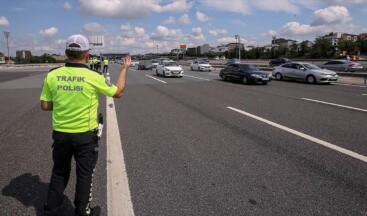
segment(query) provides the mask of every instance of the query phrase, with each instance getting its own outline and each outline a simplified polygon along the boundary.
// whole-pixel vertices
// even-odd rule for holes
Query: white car
[[[224,60],[227,59],[223,56],[219,58],[222,60]]]
[[[140,62],[136,61],[131,61],[131,62],[130,66],[134,67],[138,65],[139,65]]]
[[[157,67],[159,63],[159,61],[157,60],[152,60],[151,65],[152,70],[153,69],[157,68]]]
[[[182,68],[177,62],[173,61],[163,61],[159,63],[156,69],[156,75],[158,76],[162,75],[164,77],[168,76],[171,77],[171,76],[182,77],[184,72]]]
[[[190,70],[206,71],[210,71],[212,70],[212,66],[208,63],[205,61],[200,61],[196,60],[192,62],[190,66]]]

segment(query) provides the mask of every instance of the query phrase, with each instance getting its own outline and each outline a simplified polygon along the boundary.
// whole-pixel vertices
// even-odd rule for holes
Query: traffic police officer
[[[103,61],[103,66],[104,64],[103,69],[103,73],[107,73],[108,71],[108,67],[109,61],[106,57]]]
[[[86,64],[89,57],[89,43],[87,38],[81,35],[73,35],[67,39],[65,53],[68,58],[68,62],[62,67],[54,69],[49,72],[44,80],[42,92],[40,97],[42,110],[47,111],[52,111],[53,135],[53,151],[52,155],[53,161],[53,166],[50,184],[49,185],[47,200],[44,208],[46,215],[57,215],[61,212],[60,208],[63,201],[63,194],[68,182],[70,174],[72,157],[74,157],[76,164],[76,175],[77,181],[74,201],[75,209],[75,215],[99,215],[101,209],[97,206],[91,209],[90,204],[92,197],[92,180],[98,156],[98,140],[96,132],[98,125],[97,115],[98,103],[98,94],[101,93],[109,97],[120,98],[125,88],[126,82],[126,74],[131,62],[131,57],[125,57],[125,62],[121,68],[119,77],[115,85],[111,84],[101,75],[90,70]]]

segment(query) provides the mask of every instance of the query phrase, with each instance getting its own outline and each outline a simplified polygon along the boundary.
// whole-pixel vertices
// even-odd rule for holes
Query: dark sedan
[[[152,69],[152,65],[147,63],[141,63],[139,64],[138,65],[138,70],[148,70]]]
[[[272,67],[281,65],[292,61],[286,58],[279,58],[277,59],[271,60],[269,63],[269,67]]]
[[[223,81],[225,81],[231,79],[238,80],[245,84],[253,83],[258,84],[262,84],[266,85],[267,83],[271,81],[268,73],[261,71],[254,65],[250,64],[234,63],[236,64],[230,64],[220,71],[219,75]]]

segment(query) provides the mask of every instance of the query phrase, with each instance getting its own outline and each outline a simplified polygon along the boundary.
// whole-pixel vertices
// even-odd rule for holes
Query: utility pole
[[[241,50],[240,52],[241,48],[240,40],[241,42],[240,37],[239,35],[235,35],[236,42],[238,43],[238,48],[239,56],[239,62],[241,59]],[[238,39],[238,42],[237,41]]]
[[[158,49],[159,45],[157,43],[156,48],[157,46],[157,59],[158,57]]]
[[[7,40],[7,44],[8,58],[8,64],[10,61],[9,46],[8,40],[10,33],[11,32],[8,32],[4,31],[4,34]]]

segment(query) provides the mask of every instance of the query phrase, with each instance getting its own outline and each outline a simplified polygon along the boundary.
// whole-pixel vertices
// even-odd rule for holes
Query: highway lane
[[[367,156],[365,125],[367,118],[366,112],[302,99],[307,98],[367,110],[367,89],[352,86],[330,85],[308,85],[303,83],[274,81],[265,86],[250,85],[246,86],[238,83],[220,81],[216,73],[185,71],[186,76],[182,78],[164,78],[155,76],[154,71],[139,71],[132,68],[128,75],[126,92],[122,99],[115,101],[115,105],[135,215],[363,215],[367,213],[366,194],[366,163],[229,109],[226,107],[233,107],[360,154]],[[0,83],[1,107],[1,170],[0,187],[2,192],[0,198],[0,215],[12,215],[16,212],[25,215],[40,215],[51,170],[51,131],[50,114],[40,111],[38,98],[44,73],[7,82]],[[94,203],[101,205],[106,214],[106,150],[103,144],[94,183]],[[65,205],[72,212],[73,186],[76,179],[72,178],[66,192],[67,197]],[[112,81],[116,80],[119,66],[112,63],[110,70]],[[105,111],[105,99],[101,97],[101,111]]]
[[[185,72],[188,75],[211,80],[209,81],[188,77],[180,78],[157,78],[167,83],[162,83],[145,76],[146,74],[155,77],[151,71],[135,71],[129,73],[129,87],[124,99],[115,103],[128,173],[134,208],[137,215],[287,215],[366,214],[365,177],[366,163],[335,151],[229,110],[228,106],[235,107],[336,145],[367,155],[365,145],[366,135],[364,126],[367,116],[363,112],[305,101],[300,98],[330,99],[329,101],[367,109],[365,99],[360,95],[367,91],[363,88],[332,85],[309,85],[291,82],[273,82],[266,86],[245,85],[219,81],[216,76],[201,72]]]

